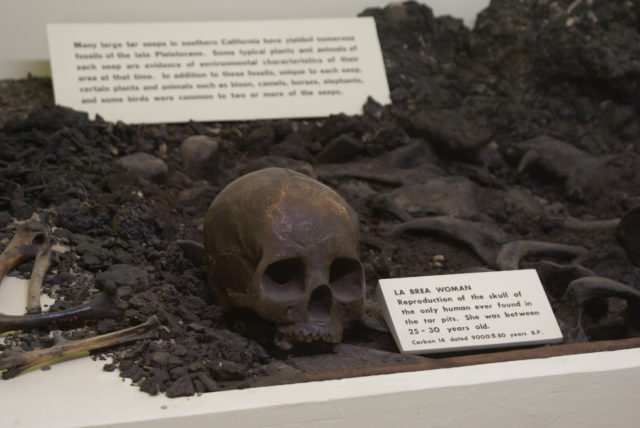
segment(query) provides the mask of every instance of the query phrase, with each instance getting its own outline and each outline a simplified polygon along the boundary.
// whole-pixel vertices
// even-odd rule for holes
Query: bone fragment
[[[11,240],[0,256],[0,281],[16,266],[23,261],[29,258],[37,256],[42,247],[50,247],[50,241],[47,229],[41,224],[34,222],[27,222],[19,227]]]
[[[203,244],[199,242],[190,240],[176,240],[175,243],[183,252],[184,256],[192,262],[196,266],[204,266],[206,257]]]
[[[611,297],[617,297],[626,300],[629,304],[629,308],[635,308],[636,312],[640,306],[640,292],[634,288],[622,283],[603,277],[592,276],[577,279],[571,282],[568,286],[564,296],[564,301],[571,300],[576,302],[578,312],[577,314],[576,337],[578,341],[588,341],[588,337],[584,330],[583,321],[585,314],[585,303],[590,300],[597,299],[605,299]],[[637,318],[637,313],[633,316]]]
[[[0,371],[5,371],[2,375],[3,379],[10,379],[27,370],[40,366],[53,364],[62,360],[83,356],[90,351],[119,345],[130,342],[154,337],[157,329],[161,324],[155,314],[142,324],[106,334],[85,339],[64,341],[49,348],[17,353],[6,353],[0,357]]]
[[[416,168],[404,169],[391,167],[380,162],[361,161],[339,164],[331,164],[317,165],[316,172],[320,179],[350,178],[385,184],[394,186],[414,184],[429,178],[439,177],[445,175],[443,171],[438,166],[428,163]]]
[[[531,150],[524,154],[524,155],[521,159],[517,168],[517,172],[521,174],[531,166],[540,160],[540,156],[538,152]]]
[[[366,163],[360,162],[353,162],[346,164],[330,164],[318,166],[317,171],[318,177],[322,179],[339,178],[351,178],[382,183],[390,185],[404,185],[403,178],[398,169],[384,166],[371,162]]]
[[[51,264],[51,250],[50,246],[44,246],[38,253],[36,257],[30,279],[28,285],[28,296],[26,312],[28,314],[37,314],[41,312],[40,298],[41,296],[41,288],[45,275]]]
[[[544,208],[544,213],[543,215],[546,220],[554,222],[564,228],[572,230],[585,231],[614,230],[620,222],[620,218],[616,218],[595,220],[589,220],[577,218],[570,215],[562,204],[558,203],[554,203]]]
[[[613,230],[617,227],[620,222],[619,218],[606,219],[600,220],[585,220],[569,216],[565,219],[561,220],[562,226],[566,228],[571,230],[586,231],[609,230]]]
[[[617,229],[616,234],[619,241],[625,249],[634,264],[640,266],[640,205],[639,205],[632,208],[625,213]]]
[[[567,9],[567,13],[570,14],[572,13],[574,9],[578,7],[583,1],[584,0],[574,0],[569,6]]]
[[[394,227],[391,231],[391,236],[397,236],[408,231],[418,231],[427,232],[460,242],[471,248],[480,258],[484,262],[491,267],[496,266],[496,259],[499,248],[508,240],[508,235],[502,230],[494,225],[463,220],[445,216],[428,217],[411,220]]]
[[[369,199],[372,205],[378,210],[387,212],[393,215],[401,221],[409,221],[414,218],[402,207],[394,201],[387,195],[381,194],[375,194]]]
[[[70,324],[76,324],[84,321],[108,318],[114,318],[122,314],[123,310],[122,306],[118,302],[114,292],[104,291],[91,301],[67,310],[37,314],[33,314],[18,316],[0,314],[0,333],[9,331],[30,329],[46,327],[50,329],[54,329],[61,325]]]
[[[583,277],[596,276],[594,272],[581,265],[573,263],[569,264],[561,264],[547,260],[542,260],[523,264],[527,268],[531,268],[536,270],[541,281],[547,292],[554,296],[561,297],[566,291],[568,284],[572,281]]]
[[[455,273],[479,273],[490,272],[494,272],[494,270],[481,266],[473,266],[471,267],[465,268],[458,271]]]
[[[527,256],[569,257],[576,257],[587,253],[587,249],[581,246],[569,245],[549,242],[537,241],[529,241],[524,240],[520,241],[513,241],[503,245],[498,254],[497,259],[497,267],[501,270],[515,270],[519,269],[520,261]]]
[[[593,276],[576,279],[569,284],[564,298],[573,297],[581,306],[585,301],[597,298],[601,298],[618,297],[640,305],[640,291],[627,285],[608,278]]]

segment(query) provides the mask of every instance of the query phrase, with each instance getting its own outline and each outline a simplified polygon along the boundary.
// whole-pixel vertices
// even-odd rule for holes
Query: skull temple
[[[339,343],[346,324],[362,315],[365,293],[363,268],[358,257],[358,216],[340,195],[328,187],[305,175],[287,169],[269,168],[242,176],[223,189],[209,207],[204,220],[204,240],[209,286],[223,308],[241,307],[250,309],[276,325],[276,344],[285,350],[298,343]]]

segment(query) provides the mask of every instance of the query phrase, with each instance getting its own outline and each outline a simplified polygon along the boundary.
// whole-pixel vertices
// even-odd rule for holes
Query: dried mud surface
[[[584,1],[568,12],[571,1],[495,0],[479,16],[473,31],[450,17],[435,18],[429,8],[411,2],[363,12],[376,19],[394,104],[382,107],[370,99],[361,116],[338,115],[323,119],[137,126],[88,119],[85,114],[54,106],[50,80],[0,81],[0,249],[7,245],[19,222],[33,217],[52,227],[56,243],[65,248],[45,278],[44,291],[57,300],[48,310],[60,310],[87,301],[105,287],[114,287],[127,308],[122,317],[64,331],[66,337],[86,337],[138,324],[155,314],[164,325],[156,338],[107,350],[114,359],[104,369],[117,370],[146,393],[176,396],[250,386],[268,375],[286,376],[334,368],[403,363],[425,358],[398,354],[390,334],[373,329],[380,318],[372,297],[378,278],[455,273],[492,265],[458,240],[431,232],[409,232],[388,236],[392,227],[415,217],[446,216],[501,229],[509,240],[534,240],[584,246],[587,252],[572,261],[540,256],[524,259],[520,267],[537,267],[567,342],[637,337],[637,301],[605,295],[592,302],[578,329],[578,306],[563,296],[578,267],[640,290],[638,215],[628,216],[640,202],[640,1]],[[249,318],[229,321],[206,293],[204,274],[193,247],[183,240],[202,241],[202,217],[215,195],[235,177],[268,166],[288,167],[317,177],[343,195],[359,213],[362,236],[361,253],[367,277],[367,321],[351,326],[334,352],[320,355],[282,355],[270,346],[269,327]],[[53,342],[47,331],[34,331],[7,338],[0,351],[25,350],[48,346]],[[195,136],[209,149],[207,163],[182,146],[185,139]],[[28,277],[33,263],[24,262],[11,275]],[[614,224],[626,214],[630,220],[622,231]]]

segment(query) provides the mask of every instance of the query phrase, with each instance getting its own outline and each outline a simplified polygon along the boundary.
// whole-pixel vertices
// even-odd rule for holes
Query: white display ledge
[[[637,426],[640,410],[637,399],[640,382],[640,349],[625,350],[405,373],[210,393],[195,397],[172,399],[162,396],[150,397],[117,376],[117,372],[110,373],[100,370],[104,363],[85,358],[54,365],[50,371],[31,372],[8,381],[0,381],[0,427],[234,427],[390,427],[465,427],[498,426],[536,427],[545,426],[574,427],[624,427]],[[10,293],[22,294],[20,282],[9,278],[0,286],[0,313],[5,306]]]

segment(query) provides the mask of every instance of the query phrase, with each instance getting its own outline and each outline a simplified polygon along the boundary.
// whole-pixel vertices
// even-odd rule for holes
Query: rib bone
[[[143,339],[152,338],[155,334],[157,328],[161,325],[155,314],[142,324],[132,327],[98,336],[85,339],[66,341],[57,344],[49,348],[18,353],[10,353],[0,356],[0,371],[5,371],[2,375],[3,379],[10,379],[27,370],[46,365],[50,365],[62,360],[83,356],[90,351],[109,347]]]
[[[45,327],[53,329],[60,325],[107,318],[114,318],[122,314],[123,310],[122,306],[118,303],[115,293],[105,290],[91,301],[67,310],[19,316],[7,315],[0,314],[0,333],[8,331],[29,329]]]
[[[28,222],[17,228],[16,233],[2,253],[0,255],[0,282],[13,268],[26,259],[37,256],[41,249],[50,246],[50,239],[47,229],[41,224],[34,222]]]

